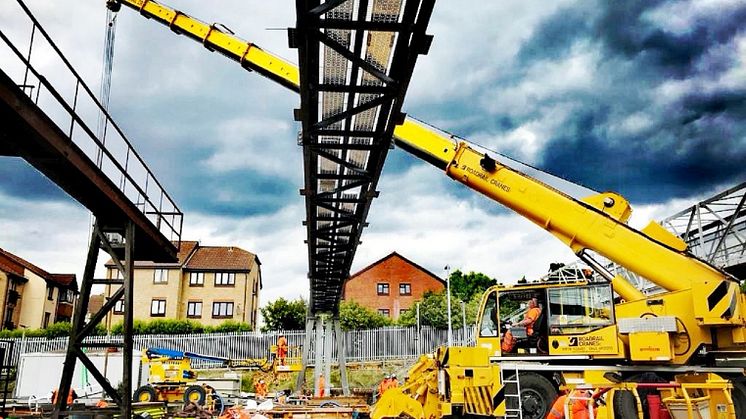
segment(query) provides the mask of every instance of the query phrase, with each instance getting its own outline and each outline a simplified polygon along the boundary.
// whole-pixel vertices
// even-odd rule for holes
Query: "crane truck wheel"
[[[733,400],[736,418],[746,418],[746,380],[742,378],[740,379],[734,379],[730,381],[733,387],[731,394]]]
[[[553,403],[556,399],[558,395],[556,387],[548,379],[541,375],[531,372],[519,373],[521,405],[523,415],[523,419],[543,419],[547,417]],[[518,409],[518,400],[514,397],[507,396],[506,399],[506,407],[509,409]],[[515,394],[515,383],[506,384],[505,395]],[[508,379],[515,380],[515,376]]]
[[[636,397],[635,399],[633,393],[627,390],[619,390],[614,392],[613,399],[614,416],[618,418],[633,419],[641,419],[638,414]]]
[[[197,385],[190,385],[185,389],[184,394],[184,402],[188,404],[189,403],[195,403],[199,405],[204,405],[206,398],[206,393],[205,389],[201,386]]]
[[[134,401],[139,402],[151,402],[157,400],[157,392],[152,386],[148,385],[144,385],[136,389],[133,396]]]

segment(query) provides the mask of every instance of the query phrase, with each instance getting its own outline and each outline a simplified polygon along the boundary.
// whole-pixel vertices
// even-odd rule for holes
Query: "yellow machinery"
[[[518,417],[534,419],[544,418],[561,385],[581,382],[602,384],[664,381],[677,383],[700,380],[708,372],[722,379],[709,381],[734,400],[713,418],[746,418],[746,388],[742,363],[746,354],[746,300],[736,279],[688,253],[686,244],[654,222],[639,231],[626,225],[632,209],[623,196],[610,192],[598,193],[576,199],[494,159],[468,143],[408,117],[394,132],[395,145],[444,171],[451,178],[509,208],[555,236],[596,272],[572,281],[525,284],[511,287],[493,287],[485,293],[477,325],[479,333],[475,347],[440,348],[435,354],[425,356],[412,368],[404,385],[385,394],[372,412],[373,418],[406,416],[428,418],[460,414]],[[151,0],[110,0],[107,5],[114,10],[127,6],[185,36],[294,91],[299,91],[299,71],[294,65],[214,25],[210,25]],[[542,313],[530,337],[519,326],[510,329],[517,342],[515,350],[503,353],[500,341],[510,327],[500,315],[500,307],[536,299]],[[655,283],[666,292],[648,297],[621,276],[612,274],[593,258],[592,251]],[[628,390],[617,392],[612,406],[618,417],[637,417],[638,411],[629,402],[635,398]]]
[[[177,402],[192,403],[205,406],[211,411],[222,412],[223,403],[218,394],[209,386],[196,385],[197,375],[192,368],[191,359],[200,359],[214,361],[223,361],[222,358],[209,357],[186,352],[157,348],[151,348],[143,352],[142,362],[149,367],[148,383],[135,390],[132,401],[141,402],[163,401],[171,403]]]
[[[134,401],[143,402],[156,401],[194,403],[205,406],[210,410],[218,412],[222,411],[222,399],[209,385],[197,385],[197,374],[192,367],[192,360],[200,360],[220,363],[227,368],[260,370],[264,372],[271,372],[275,374],[300,371],[301,365],[297,347],[290,347],[288,357],[280,360],[277,356],[276,345],[272,345],[270,359],[232,359],[159,348],[151,348],[145,351],[142,356],[142,363],[149,366],[148,384],[136,389],[133,397]]]

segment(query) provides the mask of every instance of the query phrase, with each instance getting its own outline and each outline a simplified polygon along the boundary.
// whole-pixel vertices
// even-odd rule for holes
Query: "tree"
[[[445,291],[439,292],[432,292],[428,291],[423,296],[423,298],[415,303],[420,305],[420,324],[423,326],[429,326],[442,329],[446,329],[448,324],[447,317],[447,300]],[[471,300],[467,302],[465,308],[467,325],[474,324],[481,299],[481,294],[473,296]],[[451,319],[453,328],[461,328],[463,325],[461,302],[453,297],[451,303]],[[401,315],[398,320],[398,324],[402,326],[412,326],[416,325],[417,319],[416,307],[414,305],[411,309]]]
[[[290,301],[283,298],[278,299],[261,308],[261,313],[264,320],[264,324],[261,329],[263,332],[281,330],[300,330],[305,328],[305,324],[307,311],[307,302],[301,298]]]
[[[387,326],[392,323],[389,318],[378,313],[353,301],[343,301],[340,305],[340,320],[341,326],[344,330],[371,329]]]
[[[452,296],[461,301],[471,301],[475,295],[481,296],[489,287],[496,284],[496,280],[482,273],[474,272],[473,271],[467,274],[462,273],[460,270],[455,270],[449,276],[450,280],[451,294]]]

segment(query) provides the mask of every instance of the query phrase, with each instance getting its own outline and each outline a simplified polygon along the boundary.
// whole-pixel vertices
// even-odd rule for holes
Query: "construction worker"
[[[511,330],[507,328],[501,340],[501,351],[504,353],[511,353],[514,349],[518,340],[513,336]]]
[[[67,406],[68,406],[72,405],[73,401],[78,397],[74,390],[71,388],[69,391],[67,399]],[[58,390],[56,387],[53,391],[52,396],[52,404],[56,404],[58,400]]]
[[[588,406],[588,400],[584,399],[591,397],[591,392],[587,390],[575,390],[572,394],[572,399],[569,406],[570,418],[566,419],[589,419],[590,416]],[[559,396],[555,401],[546,419],[565,419],[565,406],[568,398],[567,391],[562,391]],[[594,405],[594,418],[595,416],[596,408]]]
[[[527,336],[532,336],[534,332],[533,327],[538,318],[541,314],[541,309],[538,305],[538,299],[534,297],[528,301],[528,310],[524,315],[524,319],[517,323],[516,326],[522,326],[526,328],[526,332]]]
[[[320,373],[318,381],[318,388],[317,386],[319,398],[320,397],[325,397],[326,389],[326,384],[325,379],[323,373]]]
[[[565,415],[564,414],[564,409],[567,397],[567,392],[563,389],[553,404],[549,413],[545,419],[564,419]]]
[[[586,400],[592,396],[592,392],[589,390],[577,390],[573,392],[573,397],[574,399],[570,407],[571,419],[590,419],[589,407],[588,403],[593,401]],[[594,417],[596,417],[596,412],[597,408],[594,403],[593,407],[594,411]]]
[[[280,364],[281,365],[285,365],[288,351],[288,344],[286,339],[283,333],[280,333],[277,342],[277,354]]]
[[[391,377],[388,388],[395,388],[399,386],[399,383],[397,379],[396,374],[392,374]]]
[[[267,394],[268,390],[267,385],[263,379],[260,379],[255,386],[255,392],[257,396],[261,398],[265,398]]]
[[[379,395],[382,396],[389,387],[390,382],[391,378],[390,377],[387,373],[384,378],[379,385]]]

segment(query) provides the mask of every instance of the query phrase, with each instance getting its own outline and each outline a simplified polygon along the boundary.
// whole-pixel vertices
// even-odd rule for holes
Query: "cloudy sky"
[[[742,0],[655,1],[513,1],[439,0],[428,31],[436,37],[429,54],[419,59],[404,108],[408,114],[504,154],[596,190],[615,190],[633,202],[635,226],[676,212],[701,199],[746,179],[746,3]],[[293,93],[126,9],[118,17],[110,111],[185,214],[184,237],[209,245],[236,245],[258,254],[263,264],[263,301],[308,294],[303,200],[298,191],[302,185],[302,161],[291,111],[300,103]],[[542,275],[552,261],[573,261],[572,253],[532,224],[447,179],[443,174],[396,149],[389,156],[379,187],[382,195],[374,202],[353,267],[353,272],[395,250],[440,275],[444,266],[484,272],[505,282]],[[20,159],[0,158],[0,246],[51,271],[82,273],[90,220],[87,211]],[[106,13],[102,0],[60,2],[26,0],[31,9],[96,92],[99,85]],[[224,1],[170,0],[169,4],[207,22],[222,22],[238,35],[297,63],[297,51],[288,49],[285,28],[294,25],[294,1]],[[0,3],[0,27],[27,43],[29,29],[19,19],[14,1]],[[8,66],[8,52],[0,45],[0,68]]]

